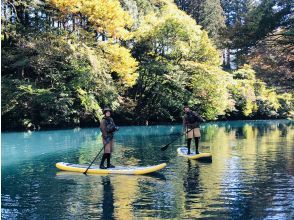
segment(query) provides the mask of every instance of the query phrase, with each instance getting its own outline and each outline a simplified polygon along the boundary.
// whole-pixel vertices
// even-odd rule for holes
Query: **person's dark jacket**
[[[183,118],[183,124],[184,128],[190,129],[199,128],[201,122],[205,122],[206,121],[195,112],[194,111],[190,111],[186,113],[185,114]],[[194,119],[194,122],[190,120],[193,119]]]
[[[102,133],[102,137],[105,139],[109,138],[110,139],[114,138],[113,137],[114,132],[116,131],[116,127],[112,118],[110,117],[103,117],[100,123],[100,129]]]

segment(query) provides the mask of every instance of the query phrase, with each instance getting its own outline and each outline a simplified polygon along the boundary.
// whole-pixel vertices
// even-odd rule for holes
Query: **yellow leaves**
[[[137,74],[136,71],[138,67],[138,63],[132,56],[129,49],[122,47],[117,44],[102,44],[103,49],[106,53],[107,58],[110,62],[109,64],[112,72],[115,72],[121,79],[124,85],[129,86],[130,86],[134,85],[138,76],[138,72]]]
[[[201,35],[200,44],[200,49],[198,52],[201,56],[201,60],[206,63],[218,66],[221,64],[220,55],[216,48],[215,48],[210,40],[206,31],[202,31]]]
[[[133,22],[132,18],[127,12],[123,10],[118,0],[47,0],[52,4],[64,13],[70,13],[75,14],[79,13],[82,15],[87,17],[89,21],[95,29],[99,32],[103,32],[110,37],[121,39],[127,39],[130,37],[127,28],[132,26]]]
[[[252,70],[250,69],[246,66],[243,70],[243,68],[239,69],[238,70],[233,72],[234,82],[234,83],[230,85],[232,92],[235,97],[235,98],[240,103],[237,103],[241,108],[244,116],[249,116],[253,113],[257,111],[258,107],[256,103],[256,99],[257,99],[255,92],[254,85],[254,81],[250,79],[255,78],[255,72],[253,76],[252,74]]]
[[[275,115],[277,110],[282,106],[279,102],[279,97],[275,90],[268,88],[264,82],[260,80],[255,78],[255,72],[250,65],[244,65],[243,67],[233,72],[233,75],[235,83],[231,85],[232,92],[236,99],[239,103],[238,104],[241,108],[244,116],[249,116],[258,111],[259,111],[259,114],[271,115]]]
[[[186,33],[184,34],[188,36],[194,34],[191,38],[198,40],[200,39],[199,34],[201,33],[200,26],[196,25],[196,23],[194,19],[193,19],[184,12],[180,10],[173,4],[169,3],[169,4],[164,5],[158,13],[152,12],[145,16],[141,24],[139,29],[136,32],[136,37],[138,38],[142,38],[147,37],[153,34],[156,37],[156,33],[160,32],[160,29],[164,26],[169,24],[170,23],[174,23],[178,26],[182,28],[181,32],[182,31]],[[183,35],[183,33],[179,33],[178,34]],[[177,33],[171,33],[173,34],[177,34]]]
[[[243,67],[234,72],[234,78],[239,79],[246,79],[250,81],[255,81],[255,72],[250,65],[246,64]]]
[[[184,12],[180,10],[170,1],[162,1],[165,3],[157,13],[154,12],[147,15],[142,22],[140,28],[135,33],[135,37],[139,42],[147,43],[152,50],[152,52],[158,55],[165,56],[171,59],[178,60],[188,60],[201,63],[205,63],[216,66],[221,65],[220,54],[209,39],[206,31],[202,30],[200,26],[195,23],[197,22]]]
[[[66,14],[67,13],[71,13],[75,14],[79,12],[81,5],[81,1],[79,0],[47,0],[48,2],[52,4],[56,7],[62,12]]]
[[[97,29],[101,28],[102,30],[107,32],[111,36],[115,38],[120,38],[125,39],[128,33],[125,28],[131,26],[133,22],[129,14],[122,9],[119,1],[115,0],[83,0],[83,6],[80,11],[83,14],[87,16],[89,20]]]
[[[268,107],[269,105],[272,109],[276,110],[281,107],[278,99],[278,96],[275,90],[270,89],[266,87],[266,85],[263,81],[259,80],[256,80],[255,83],[255,90],[258,99],[268,103]]]
[[[132,57],[130,50],[117,44],[102,42],[98,44],[96,49],[89,47],[83,43],[78,45],[70,42],[68,42],[69,47],[74,51],[76,55],[81,57],[85,57],[91,66],[90,77],[99,79],[99,84],[104,84],[108,83],[113,82],[113,80],[110,73],[114,73],[118,76],[119,80],[124,86],[128,87],[134,85],[138,77],[138,73],[136,71],[138,67],[138,63],[135,58]]]

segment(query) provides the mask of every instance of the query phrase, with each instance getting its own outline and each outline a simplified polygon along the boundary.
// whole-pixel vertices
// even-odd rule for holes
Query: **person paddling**
[[[190,154],[190,148],[192,139],[193,137],[195,141],[196,153],[197,154],[199,154],[199,149],[198,151],[200,139],[201,134],[200,133],[200,122],[205,122],[205,120],[199,116],[196,112],[190,110],[189,106],[185,104],[184,109],[184,114],[185,112],[183,119],[183,131],[184,129],[187,133],[187,142],[188,154]]]
[[[115,124],[112,118],[111,117],[111,110],[108,108],[104,108],[103,111],[104,116],[101,121],[100,124],[100,129],[102,133],[102,139],[104,147],[104,152],[100,165],[100,169],[115,168],[115,166],[111,165],[110,161],[111,157],[111,154],[113,150],[114,140],[114,132],[119,130],[119,129]],[[104,166],[104,163],[107,158],[107,167]]]

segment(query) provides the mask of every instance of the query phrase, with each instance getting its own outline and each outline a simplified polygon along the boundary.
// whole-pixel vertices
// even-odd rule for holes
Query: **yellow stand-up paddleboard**
[[[146,174],[161,170],[161,169],[165,168],[167,164],[163,163],[158,165],[152,166],[139,167],[133,166],[126,167],[120,166],[116,166],[115,168],[101,169],[96,165],[91,166],[86,173],[91,174],[122,174],[135,175],[139,175]],[[86,170],[89,165],[84,165],[74,164],[62,162],[58,162],[57,164],[56,162],[56,167],[61,170],[68,171],[84,173]]]
[[[195,151],[191,150],[190,154],[189,155],[187,154],[188,150],[189,149],[185,147],[181,147],[177,149],[178,155],[181,156],[191,159],[207,161],[212,161],[212,154],[210,153],[202,153],[196,154]]]

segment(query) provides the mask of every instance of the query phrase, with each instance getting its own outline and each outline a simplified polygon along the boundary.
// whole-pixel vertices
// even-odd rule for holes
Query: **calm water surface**
[[[201,152],[212,152],[213,158],[212,163],[202,163],[177,156],[176,149],[185,143],[184,138],[180,139],[163,152],[159,148],[175,139],[182,126],[122,127],[116,136],[116,144],[113,156],[113,165],[152,165],[164,162],[168,163],[167,167],[159,172],[146,176],[108,175],[87,175],[58,171],[55,167],[55,163],[61,161],[74,163],[87,164],[93,159],[102,146],[98,129],[85,129],[33,132],[2,133],[2,146],[1,213],[2,219],[168,219],[294,219],[294,121],[236,121],[204,124],[201,128],[202,132]]]

